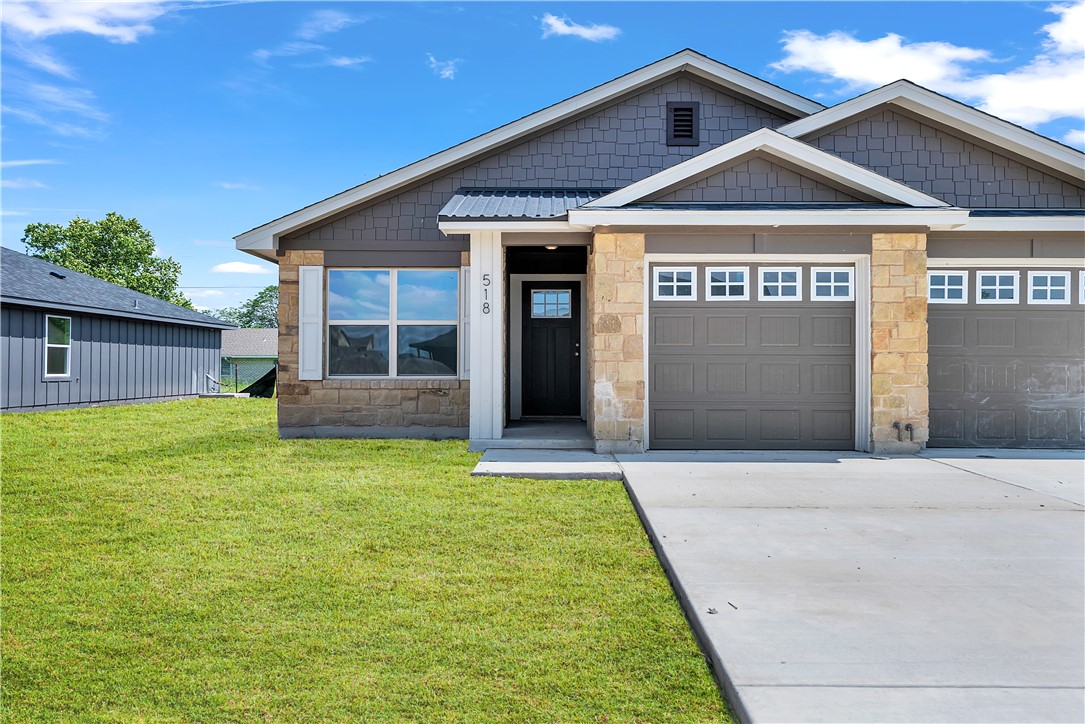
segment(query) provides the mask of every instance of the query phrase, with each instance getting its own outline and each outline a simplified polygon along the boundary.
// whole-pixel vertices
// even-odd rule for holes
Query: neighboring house
[[[257,381],[276,366],[278,355],[278,330],[274,328],[226,329],[222,334],[220,378],[224,384],[239,390]]]
[[[280,265],[279,425],[281,435],[467,436],[474,448],[564,444],[526,431],[529,419],[583,419],[589,444],[601,452],[652,449],[842,449],[908,451],[930,446],[1082,447],[1085,158],[1081,152],[903,80],[828,108],[688,49],[441,152],[238,235],[237,248]]]
[[[208,316],[3,247],[0,253],[0,377],[0,407],[4,410],[32,410],[109,403],[150,401],[190,396],[210,391],[219,363],[220,334],[233,326]]]

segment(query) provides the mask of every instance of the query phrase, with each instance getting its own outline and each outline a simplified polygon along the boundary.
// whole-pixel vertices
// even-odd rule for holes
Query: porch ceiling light
[[[551,251],[558,249],[557,245],[546,245],[544,248]]]

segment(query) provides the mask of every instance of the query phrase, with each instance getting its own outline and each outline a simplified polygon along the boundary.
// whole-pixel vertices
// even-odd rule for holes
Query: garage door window
[[[762,300],[778,301],[791,300],[801,300],[801,268],[779,268],[759,268],[760,296]]]
[[[849,268],[813,268],[811,272],[812,276],[812,289],[811,300],[850,301],[854,299],[853,284],[853,270]]]
[[[942,303],[963,304],[967,303],[966,285],[967,279],[967,272],[959,271],[928,272],[928,300],[932,303]]]
[[[711,267],[706,269],[706,300],[727,300],[740,301],[749,299],[749,287],[748,283],[749,271],[748,267]]]
[[[1018,293],[1019,271],[1002,271],[992,272],[977,272],[977,304],[1012,304],[1018,302]]]
[[[683,300],[687,301],[696,299],[695,269],[691,268],[656,268],[653,300]]]
[[[1070,272],[1029,272],[1029,301],[1034,304],[1070,304]]]

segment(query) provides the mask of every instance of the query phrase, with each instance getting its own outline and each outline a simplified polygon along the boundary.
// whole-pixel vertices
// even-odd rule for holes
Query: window
[[[666,146],[699,146],[699,102],[667,102],[667,127]]]
[[[748,267],[709,267],[705,271],[706,300],[749,300],[749,287],[748,283],[749,271]]]
[[[458,357],[459,270],[392,270],[334,269],[328,271],[327,319],[328,371],[329,376],[447,376],[456,374]]]
[[[759,268],[759,275],[760,299],[768,301],[802,300],[801,285],[801,276],[802,272],[800,268]]]
[[[571,318],[571,290],[567,289],[559,290],[532,290],[532,303],[531,314],[532,318]]]
[[[1018,302],[1018,292],[1019,272],[1002,270],[977,272],[976,293],[976,303],[981,304],[1012,304]]]
[[[811,269],[811,300],[850,301],[854,299],[853,282],[853,269],[849,267],[836,268],[824,267]]]
[[[695,270],[691,268],[673,268],[667,267],[663,268],[657,267],[655,271],[654,300],[682,300],[689,301],[696,300],[696,293]]]
[[[1029,271],[1029,302],[1035,304],[1070,304],[1070,272]]]
[[[928,301],[932,303],[947,303],[964,304],[968,302],[966,292],[967,272],[961,271],[939,271],[935,272],[928,272]]]
[[[71,325],[71,317],[65,317],[46,315],[45,322],[45,350],[44,373],[45,377],[70,377]]]

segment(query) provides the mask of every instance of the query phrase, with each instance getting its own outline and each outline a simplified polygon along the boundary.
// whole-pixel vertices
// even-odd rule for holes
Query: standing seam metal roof
[[[564,217],[569,210],[612,193],[616,189],[536,188],[460,188],[439,212],[438,218],[443,220],[466,219],[501,219],[550,220]]]

